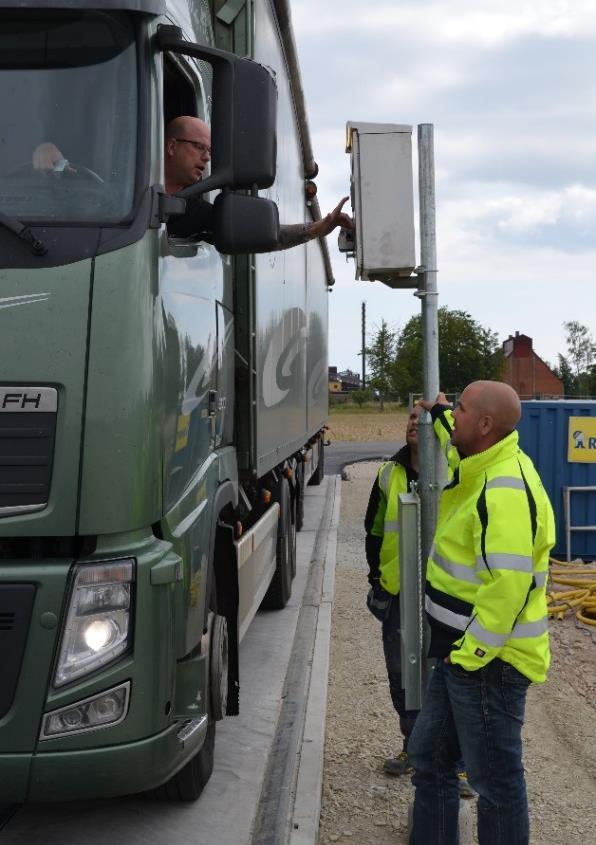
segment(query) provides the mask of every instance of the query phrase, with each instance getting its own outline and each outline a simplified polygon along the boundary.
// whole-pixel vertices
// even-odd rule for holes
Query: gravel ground
[[[368,496],[378,464],[366,463],[347,467],[348,480],[342,483],[332,632],[323,794],[320,830],[320,844],[395,845],[406,841],[408,807],[414,793],[408,778],[392,778],[381,771],[383,758],[402,749],[397,721],[390,702],[381,643],[380,626],[364,607],[367,587],[362,523]],[[571,618],[552,624],[553,663],[547,684],[530,688],[527,705],[524,744],[532,828],[531,845],[596,844],[596,631],[576,626]]]

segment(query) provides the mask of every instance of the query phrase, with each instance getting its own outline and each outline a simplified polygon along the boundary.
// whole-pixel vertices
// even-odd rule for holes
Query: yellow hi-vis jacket
[[[442,492],[436,531],[428,562],[425,604],[434,637],[437,628],[443,638],[448,631],[453,639],[451,661],[469,671],[477,670],[497,657],[513,666],[533,682],[545,681],[550,659],[546,597],[549,553],[555,541],[554,518],[549,500],[531,460],[519,449],[516,431],[485,451],[456,461],[453,446],[449,455],[450,465],[455,467],[453,479]],[[432,413],[436,433],[444,449],[449,450],[453,419],[451,411],[442,406],[434,406]]]
[[[370,571],[369,578],[372,584],[377,579],[385,590],[393,595],[398,595],[400,587],[399,535],[398,511],[399,507],[399,494],[409,492],[411,482],[418,479],[417,472],[411,467],[409,447],[404,447],[390,460],[381,465],[371,492],[365,520],[365,529],[367,534],[366,551]]]

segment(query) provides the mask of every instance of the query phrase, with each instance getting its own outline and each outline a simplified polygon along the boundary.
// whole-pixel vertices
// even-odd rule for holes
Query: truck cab
[[[239,709],[238,643],[260,604],[283,608],[291,589],[293,547],[305,483],[320,480],[326,403],[326,294],[331,281],[324,246],[310,243],[289,260],[260,253],[275,237],[286,194],[302,216],[311,212],[298,194],[305,175],[277,178],[280,116],[295,114],[281,137],[284,154],[299,166],[304,128],[284,76],[282,92],[263,65],[215,47],[217,16],[209,2],[167,3],[156,0],[66,0],[62,2],[0,0],[0,103],[7,118],[0,169],[0,597],[0,646],[5,657],[0,703],[0,801],[9,802],[103,796],[153,790],[168,798],[193,799],[199,794],[213,766],[215,721]],[[170,119],[184,114],[201,118],[212,126],[211,171],[174,198],[164,190],[164,130]],[[199,194],[214,206],[212,239],[171,237],[167,224]],[[276,6],[258,2],[250,14],[254,31],[275,32]]]

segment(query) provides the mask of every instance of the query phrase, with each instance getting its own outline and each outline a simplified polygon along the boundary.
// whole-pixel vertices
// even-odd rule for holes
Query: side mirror
[[[231,255],[270,252],[278,249],[279,239],[279,220],[278,209],[274,201],[248,195],[225,192],[216,197],[214,204],[213,226],[214,232],[214,245],[220,253]]]
[[[206,61],[213,66],[212,163],[210,176],[180,192],[177,196],[186,197],[201,194],[217,188],[228,187],[238,189],[267,188],[274,183],[276,171],[276,124],[277,92],[274,79],[268,70],[254,61],[240,58],[230,53],[184,41],[179,27],[160,25],[156,36],[159,50],[191,56]]]

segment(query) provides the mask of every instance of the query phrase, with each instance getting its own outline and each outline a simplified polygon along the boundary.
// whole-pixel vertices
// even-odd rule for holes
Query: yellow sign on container
[[[568,462],[592,462],[596,463],[596,417],[581,416],[583,417],[569,417],[568,440]]]

